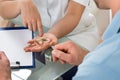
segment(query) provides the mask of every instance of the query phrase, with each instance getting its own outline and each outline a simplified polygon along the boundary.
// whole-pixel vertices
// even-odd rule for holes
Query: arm
[[[1,0],[0,3],[0,16],[1,16],[6,19],[14,18],[20,14],[20,7],[18,6],[18,2],[14,0],[15,1],[11,0]]]
[[[51,28],[48,32],[53,34],[58,38],[60,38],[66,35],[72,31],[77,25],[80,20],[81,17],[85,7],[84,6],[77,3],[71,0],[69,3],[68,7],[67,12],[63,19],[60,20],[57,24],[52,27],[54,28]]]
[[[28,27],[30,30],[37,31],[38,30],[41,34],[41,36],[43,32],[42,28],[40,15],[37,9],[37,8],[34,3],[33,0],[1,0],[0,3],[0,16],[2,16],[4,18],[9,19],[14,18],[21,14],[23,23],[23,25]]]
[[[21,10],[21,14],[23,23],[24,26],[28,26],[29,29],[34,31],[38,31],[42,34],[39,35],[42,36],[43,30],[42,31],[42,26],[40,14],[37,9],[37,7],[34,3],[34,0],[17,0],[19,4]]]
[[[1,52],[0,50],[0,80],[11,80],[11,75],[10,64],[7,57],[4,53],[5,52]]]
[[[43,37],[46,38],[50,39],[50,42],[48,43],[43,43],[42,45],[36,44],[35,43],[34,39],[33,41],[29,41],[30,46],[29,44],[26,48],[25,46],[25,51],[27,52],[31,51],[29,52],[39,52],[46,49],[51,46],[55,45],[57,43],[57,39],[62,37],[71,32],[77,25],[80,20],[81,17],[85,7],[84,6],[77,3],[71,0],[69,4],[69,6],[67,12],[67,13],[64,18],[59,21],[55,26],[52,26],[54,27],[50,29],[47,33],[43,34]]]

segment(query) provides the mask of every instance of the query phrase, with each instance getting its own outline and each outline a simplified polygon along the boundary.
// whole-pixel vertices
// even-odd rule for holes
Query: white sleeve
[[[74,1],[85,6],[89,6],[88,5],[90,1],[88,0],[72,0]]]

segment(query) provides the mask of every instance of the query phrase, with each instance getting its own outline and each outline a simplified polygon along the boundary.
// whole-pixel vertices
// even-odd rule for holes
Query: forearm
[[[83,12],[85,8],[84,6],[79,4],[72,1],[70,1],[67,11],[67,12],[63,19],[60,20],[57,24],[53,26],[54,27],[47,32],[54,34],[57,38],[60,38],[66,35],[72,31],[77,25],[79,22]]]
[[[5,77],[1,77],[0,80],[13,80],[11,78]]]
[[[14,18],[20,14],[20,8],[17,1],[16,0],[12,1],[14,0],[5,0],[7,1],[3,0],[5,1],[0,1],[0,16],[7,19]]]
[[[78,16],[77,16],[70,14],[68,15],[67,15],[62,19],[55,25],[54,24],[53,28],[51,28],[48,32],[53,34],[58,38],[60,38],[66,35],[72,31],[77,25],[79,21],[80,17],[79,19]]]

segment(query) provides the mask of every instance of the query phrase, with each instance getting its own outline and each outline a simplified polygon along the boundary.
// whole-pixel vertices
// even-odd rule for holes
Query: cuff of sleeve
[[[72,0],[84,6],[88,6],[88,5],[90,1],[91,0]]]

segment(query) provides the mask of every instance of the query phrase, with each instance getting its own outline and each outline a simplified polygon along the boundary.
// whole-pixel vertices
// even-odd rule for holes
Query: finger
[[[42,25],[40,21],[41,20],[37,21],[37,28],[40,34],[41,37],[43,34],[43,30]]]
[[[32,21],[32,26],[34,33],[37,29],[37,22],[36,21]]]
[[[37,43],[32,42],[34,43],[32,43],[28,45],[23,49],[26,49],[30,48],[37,45],[35,44]]]
[[[32,51],[35,51],[39,52],[45,50],[49,47],[50,47],[49,43],[46,43],[44,41],[42,45],[37,45],[31,48]]]
[[[35,42],[33,42],[29,45],[24,48],[25,52],[40,52],[40,51],[44,50],[43,44],[41,45],[37,42],[33,41]]]
[[[0,51],[0,59],[4,60],[8,60],[8,59],[4,52],[2,51]]]
[[[23,51],[28,52],[36,52],[34,48],[35,47],[27,47],[23,49],[25,50]]]
[[[26,28],[28,26],[26,21],[23,20],[23,24]]]
[[[62,50],[67,48],[67,45],[67,44],[63,42],[63,43],[58,44],[54,46],[54,49]],[[65,46],[66,46],[66,47],[62,47]]]
[[[65,61],[61,60],[59,60],[61,64],[65,64]]]
[[[49,43],[45,43],[45,41],[43,44],[39,44],[34,42],[34,45],[33,43],[23,49],[27,52],[39,52],[44,50],[48,48],[49,47],[50,47]]]
[[[70,40],[56,45],[55,44],[54,49],[55,49],[68,52],[71,48],[70,46],[73,46]],[[68,44],[69,44],[69,45],[68,46]],[[63,47],[64,46],[66,47]]]
[[[65,53],[59,50],[53,50],[52,52],[52,56],[53,55],[60,60],[65,61],[66,63],[67,59],[66,61],[68,54]]]
[[[61,64],[64,64],[66,62],[60,59],[54,55],[52,55],[53,62],[55,62],[59,60]],[[54,51],[52,51],[52,54],[54,54]]]
[[[30,49],[30,47],[28,46],[24,48],[24,51],[27,52],[31,52]]]
[[[0,50],[0,60],[1,58],[2,50],[1,52]]]
[[[33,44],[36,40],[31,40],[26,43],[30,44]]]
[[[28,22],[28,28],[32,31],[33,30],[32,27],[32,23],[30,22]]]
[[[39,46],[34,46],[36,47],[32,47],[31,50],[30,48],[31,52],[40,52],[44,50]]]
[[[31,49],[28,48],[24,48],[24,51],[27,52],[31,52]]]
[[[58,58],[53,55],[52,54],[52,58],[53,62],[59,61],[58,60]]]
[[[24,50],[26,52],[31,52],[31,49],[36,46],[39,46],[39,44],[35,42],[25,47]]]

